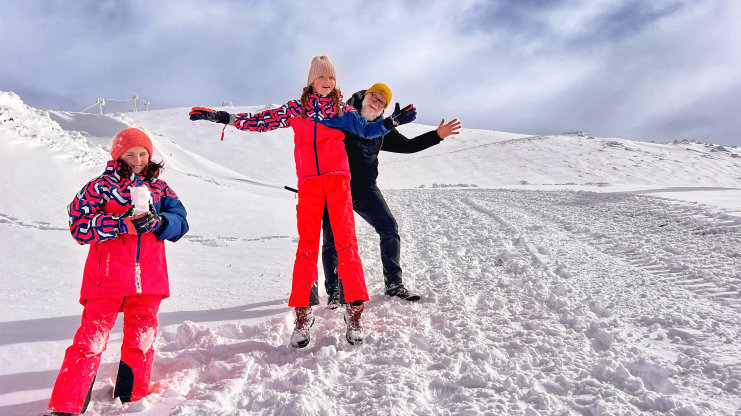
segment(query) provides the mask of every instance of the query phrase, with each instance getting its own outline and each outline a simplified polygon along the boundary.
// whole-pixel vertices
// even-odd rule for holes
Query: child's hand
[[[155,219],[159,220],[160,218],[160,217],[156,211],[156,210],[151,201],[149,203],[149,211]]]
[[[391,116],[386,118],[384,121],[384,125],[388,130],[399,125],[410,123],[416,119],[416,108],[411,104],[401,109],[399,104],[397,101],[394,111]]]
[[[149,211],[155,220],[155,224],[153,226],[150,231],[156,233],[158,233],[167,223],[166,219],[158,214],[150,200],[149,207]]]
[[[221,111],[216,111],[208,108],[200,107],[193,107],[189,114],[190,120],[205,120],[225,124],[229,124],[230,118],[229,112]]]
[[[150,203],[151,210],[136,216],[130,216],[132,210],[127,211],[119,220],[119,229],[122,234],[128,234],[132,235],[141,234],[154,231],[158,226],[160,222],[160,217],[157,215],[152,213],[153,208]]]

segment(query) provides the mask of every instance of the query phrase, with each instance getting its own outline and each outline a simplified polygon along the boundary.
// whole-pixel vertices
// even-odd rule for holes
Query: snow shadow
[[[80,323],[80,315],[5,322],[0,322],[0,346],[30,342],[48,341],[71,340]],[[204,310],[165,312],[158,315],[160,327],[183,323],[184,321],[201,322],[212,322],[262,318],[286,313],[290,310],[287,306],[287,300],[282,299],[268,301],[228,308]],[[122,320],[120,316],[112,332],[121,332]]]
[[[6,406],[0,406],[0,414],[5,415],[40,415],[46,409],[50,399],[41,400],[32,402],[20,403],[15,404]]]
[[[45,371],[10,374],[0,376],[0,395],[18,392],[29,391],[52,388],[56,379],[59,369]],[[47,408],[49,397],[41,400],[31,402],[19,403],[12,405],[0,406],[0,415],[32,415],[39,414]],[[117,370],[117,363],[102,363],[97,374],[114,374]],[[95,388],[94,394],[103,390],[106,388]],[[60,351],[60,364],[64,351]]]
[[[80,322],[80,316],[59,317],[0,323],[0,345],[5,345],[30,342],[71,340]],[[165,312],[159,314],[160,327],[181,324],[185,321],[200,322],[214,322],[261,318],[288,313],[287,299],[279,299],[234,307],[210,310]],[[17,392],[38,390],[52,388],[59,369],[0,375],[0,396]],[[0,406],[0,415],[36,414],[46,409],[48,398],[44,400]],[[100,368],[98,374],[116,374],[117,363],[103,363]],[[255,349],[261,349],[262,345],[246,342],[229,348],[244,349],[247,344]],[[121,333],[123,320],[119,317],[111,333]],[[65,351],[61,348],[58,353],[60,363]],[[233,350],[229,349],[223,353],[233,354]]]

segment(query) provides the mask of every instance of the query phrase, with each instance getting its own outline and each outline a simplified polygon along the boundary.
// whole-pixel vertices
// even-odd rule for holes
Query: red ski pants
[[[289,300],[289,307],[306,307],[310,305],[311,286],[318,280],[318,260],[321,235],[321,224],[325,203],[327,207],[338,253],[338,277],[342,280],[346,302],[359,300],[368,301],[368,295],[361,260],[358,253],[349,177],[341,175],[327,174],[308,179],[299,187],[298,196],[297,220],[299,239],[293,272],[292,291]]]
[[[119,311],[124,313],[123,339],[119,372],[124,368],[128,367],[123,377],[128,388],[128,398],[123,393],[117,395],[135,402],[148,394],[154,353],[153,346],[158,327],[157,314],[162,295],[137,295],[119,298],[96,298],[87,300],[83,312],[80,326],[73,339],[73,343],[67,350],[48,405],[49,410],[58,412],[81,413],[87,405],[87,399],[99,367],[102,353],[106,348],[110,332],[114,325]],[[120,391],[118,384],[122,378],[122,374],[118,373],[116,391]]]

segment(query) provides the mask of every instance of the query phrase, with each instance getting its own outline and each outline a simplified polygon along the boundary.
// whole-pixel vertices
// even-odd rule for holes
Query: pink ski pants
[[[292,289],[288,307],[309,307],[311,287],[318,279],[318,271],[317,267],[321,235],[321,224],[325,203],[327,207],[338,253],[338,277],[342,280],[346,302],[359,300],[368,301],[368,295],[361,260],[359,256],[355,230],[355,226],[349,178],[343,175],[328,174],[307,179],[299,188],[298,193],[297,222],[299,239],[293,272]]]
[[[124,313],[123,342],[121,349],[121,361],[116,383],[115,396],[120,397],[122,401],[137,401],[148,394],[154,353],[153,345],[157,332],[157,313],[162,295],[137,295],[118,298],[95,298],[86,300],[79,329],[74,336],[72,345],[66,350],[62,366],[56,380],[48,407],[49,410],[58,412],[81,413],[85,410],[100,363],[102,353],[106,348],[110,332],[114,325],[119,311]]]

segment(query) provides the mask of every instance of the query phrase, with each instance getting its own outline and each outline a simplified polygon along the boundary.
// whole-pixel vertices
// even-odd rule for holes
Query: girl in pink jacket
[[[341,128],[368,139],[386,134],[395,126],[413,121],[417,113],[412,105],[396,110],[392,116],[370,123],[360,116],[355,109],[343,103],[341,94],[336,85],[336,70],[327,56],[317,56],[312,61],[306,85],[299,100],[293,100],[280,107],[255,114],[245,113],[236,115],[195,106],[190,113],[190,120],[205,120],[232,125],[242,130],[262,132],[290,126],[294,131],[294,153],[298,182],[297,220],[299,239],[293,271],[292,288],[288,305],[295,308],[296,319],[290,345],[299,348],[305,347],[310,341],[309,329],[314,321],[311,306],[319,303],[316,290],[318,277],[317,264],[318,260],[322,214],[326,203],[332,228],[335,232],[339,262],[338,277],[342,279],[346,303],[345,320],[347,324],[346,340],[352,344],[363,343],[363,338],[360,317],[368,297],[361,261],[358,252],[350,187],[350,171]]]
[[[81,324],[67,350],[48,405],[51,415],[83,413],[87,407],[101,358],[119,311],[124,313],[122,355],[113,394],[123,402],[136,401],[148,394],[154,353],[153,345],[157,334],[157,312],[162,299],[169,296],[169,289],[164,240],[177,241],[188,231],[185,209],[175,193],[158,175],[163,164],[150,161],[153,151],[150,138],[138,128],[128,128],[118,133],[113,140],[111,156],[104,173],[84,186],[68,207],[70,230],[78,244],[89,244],[90,248],[83,275],[80,302],[84,307]]]

